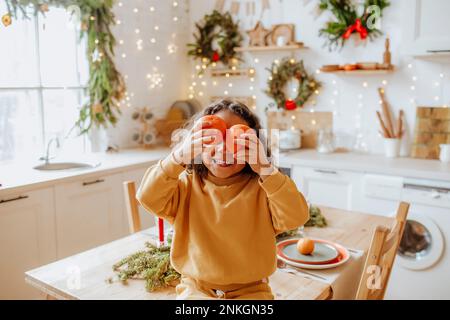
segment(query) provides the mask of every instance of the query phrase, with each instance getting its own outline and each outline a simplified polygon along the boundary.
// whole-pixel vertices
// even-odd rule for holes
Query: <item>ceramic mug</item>
[[[400,139],[396,138],[385,138],[384,141],[384,146],[385,156],[389,158],[395,158],[399,156],[400,150]]]
[[[450,162],[450,144],[440,144],[440,154],[439,158],[441,162],[445,162],[446,163]]]

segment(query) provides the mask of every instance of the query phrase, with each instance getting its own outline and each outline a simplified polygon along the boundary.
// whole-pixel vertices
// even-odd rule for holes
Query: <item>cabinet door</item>
[[[128,171],[123,173],[124,179],[124,181],[134,181],[136,185],[136,191],[139,187],[141,182],[144,175],[147,170],[147,167],[143,168],[141,168]],[[142,229],[151,228],[149,227],[155,226],[155,220],[154,218],[155,216],[146,211],[142,206],[139,206],[139,210],[140,214],[141,222]]]
[[[358,197],[358,191],[360,183],[360,174],[344,171],[339,171],[332,169],[312,168],[306,167],[294,166],[292,173],[292,178],[297,185],[299,190],[302,192],[309,202],[315,205],[320,205],[349,210],[353,209],[355,203]]]
[[[73,182],[59,184],[55,187],[56,219],[58,250],[57,248],[58,258],[61,258],[81,252],[86,250],[122,237],[127,234],[127,222],[124,213],[124,204],[122,188],[122,174],[116,174],[114,175],[93,177]]]
[[[409,1],[403,1],[404,23],[403,31],[405,36],[405,52],[415,55],[431,55],[437,53],[450,53],[450,35],[448,25],[448,14],[450,11],[450,1],[446,0],[417,0]]]
[[[53,203],[53,189],[42,189],[34,191],[0,196],[0,254],[1,258],[0,267],[0,299],[28,299],[43,298],[42,294],[24,281],[24,272],[56,260],[55,214]]]

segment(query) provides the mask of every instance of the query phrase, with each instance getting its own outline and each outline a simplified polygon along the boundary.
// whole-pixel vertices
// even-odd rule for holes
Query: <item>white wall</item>
[[[375,110],[379,108],[379,101],[376,88],[382,85],[383,80],[387,81],[386,92],[388,100],[396,113],[401,108],[405,111],[409,137],[413,131],[416,106],[450,104],[450,64],[423,61],[400,55],[402,36],[402,7],[407,0],[395,0],[384,12],[382,27],[384,34],[390,36],[393,61],[397,68],[395,73],[384,75],[358,76],[338,76],[331,74],[317,74],[316,78],[324,84],[318,97],[316,106],[312,106],[311,101],[305,108],[310,109],[335,112],[334,125],[336,131],[355,135],[359,126],[366,139],[370,152],[377,153],[382,152],[382,144],[379,136]],[[262,20],[265,27],[278,23],[295,23],[297,40],[305,43],[310,49],[294,52],[296,59],[303,59],[308,70],[312,73],[325,64],[341,64],[362,61],[381,61],[384,48],[384,35],[373,42],[368,42],[366,46],[355,46],[354,41],[349,41],[342,51],[329,52],[327,48],[323,48],[324,40],[318,36],[318,31],[330,17],[325,13],[317,19],[314,18],[314,5],[318,1],[288,0],[271,0],[271,11],[263,13]],[[255,67],[257,75],[253,84],[247,79],[233,81],[233,88],[227,87],[229,81],[224,79],[215,87],[211,85],[211,80],[207,81],[207,86],[202,89],[206,94],[201,101],[207,103],[207,96],[223,94],[224,90],[228,90],[230,95],[256,95],[258,112],[264,118],[264,108],[272,101],[263,93],[269,74],[265,69],[269,67],[274,59],[280,58],[291,53],[258,53],[245,55],[247,65]],[[194,30],[194,23],[213,10],[215,1],[207,0],[190,1],[191,34]],[[258,19],[260,13],[259,2],[257,0],[256,17],[246,17],[244,7],[238,16],[243,31],[250,29]],[[408,137],[406,138],[403,153],[407,152]],[[231,1],[225,0],[225,9],[229,8]],[[259,58],[259,63],[254,63],[253,58]],[[254,86],[253,94],[249,89],[250,85]],[[245,6],[245,1],[241,1],[241,8]],[[367,87],[363,87],[363,82],[367,82]],[[418,77],[415,82],[412,77]],[[413,85],[415,90],[410,90]]]
[[[185,44],[188,34],[188,8],[186,0],[166,1],[123,0],[117,2],[115,9],[116,19],[121,22],[112,29],[117,39],[116,62],[119,70],[125,77],[130,100],[125,103],[122,109],[123,113],[116,128],[108,130],[109,141],[122,147],[129,147],[134,145],[131,139],[132,130],[140,125],[136,122],[131,120],[131,113],[137,108],[146,106],[151,107],[157,117],[163,117],[170,106],[176,100],[186,98],[186,85],[188,80],[186,48]],[[147,78],[147,74],[154,74],[153,68],[157,68],[159,73],[163,75],[162,82],[162,87],[150,88],[151,81]],[[177,48],[176,53],[170,54],[167,47],[172,44]],[[142,40],[142,50],[138,50],[138,40]],[[152,43],[151,38],[155,38],[156,42]],[[155,26],[159,26],[159,30],[155,30]],[[176,16],[178,21],[173,21]],[[140,33],[135,33],[138,28]],[[176,2],[177,6],[172,5]],[[154,11],[149,10],[153,7]]]

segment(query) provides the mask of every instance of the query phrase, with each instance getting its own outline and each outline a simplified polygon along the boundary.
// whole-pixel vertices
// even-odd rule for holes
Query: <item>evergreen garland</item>
[[[285,108],[287,100],[285,94],[285,84],[292,78],[298,79],[299,83],[297,95],[293,101],[298,106],[302,107],[316,90],[320,88],[321,84],[315,80],[313,76],[308,74],[305,69],[303,61],[295,61],[294,59],[286,57],[282,59],[280,63],[273,62],[271,68],[267,69],[271,74],[271,75],[268,81],[268,88],[265,92],[268,96],[274,99],[279,109],[280,108]]]
[[[352,3],[352,0],[320,0],[319,8],[321,11],[330,10],[334,16],[334,20],[327,22],[326,27],[319,29],[319,35],[327,38],[325,45],[328,45],[329,49],[332,50],[340,47],[342,48],[347,38],[345,35],[347,30],[359,20],[361,23],[361,27],[365,29],[364,33],[366,33],[370,40],[371,40],[383,33],[377,28],[369,28],[368,23],[370,17],[373,13],[368,13],[368,8],[372,6],[376,6],[379,8],[381,17],[384,9],[390,5],[389,1],[385,0],[365,0],[362,6],[363,6],[362,14],[358,14],[358,7]],[[355,30],[350,33],[356,32]]]
[[[129,279],[138,279],[145,280],[146,284],[146,289],[151,292],[152,291],[174,285],[178,283],[181,275],[170,265],[170,246],[158,247],[148,242],[145,243],[147,250],[145,251],[140,251],[132,254],[113,265],[113,269],[118,275],[119,280],[121,280],[125,285]]]
[[[223,14],[216,10],[211,13],[204,16],[202,23],[195,23],[197,33],[194,33],[195,43],[189,43],[188,47],[192,48],[187,52],[188,56],[192,56],[196,59],[200,59],[203,63],[206,66],[219,61],[226,65],[231,65],[234,59],[241,60],[233,48],[240,46],[243,38],[239,31],[238,23],[234,22],[230,13],[228,12]],[[216,40],[220,49],[219,51],[213,50],[212,43]]]
[[[45,11],[49,6],[67,8],[74,6],[80,8],[81,16],[81,37],[87,36],[87,53],[89,64],[89,76],[88,90],[89,102],[82,106],[79,112],[79,118],[75,125],[80,130],[80,134],[87,133],[93,125],[106,127],[110,124],[115,125],[121,112],[119,104],[124,97],[126,89],[124,79],[117,69],[113,60],[116,41],[110,29],[115,23],[114,15],[112,11],[115,0],[5,0],[10,16],[17,18],[19,11],[26,19],[30,8],[34,8],[34,14],[41,13],[45,15]]]

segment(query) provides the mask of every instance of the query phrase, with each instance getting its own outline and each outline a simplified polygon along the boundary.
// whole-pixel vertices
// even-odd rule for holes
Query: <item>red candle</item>
[[[159,234],[159,239],[161,246],[164,242],[164,220],[162,218],[158,218]]]

